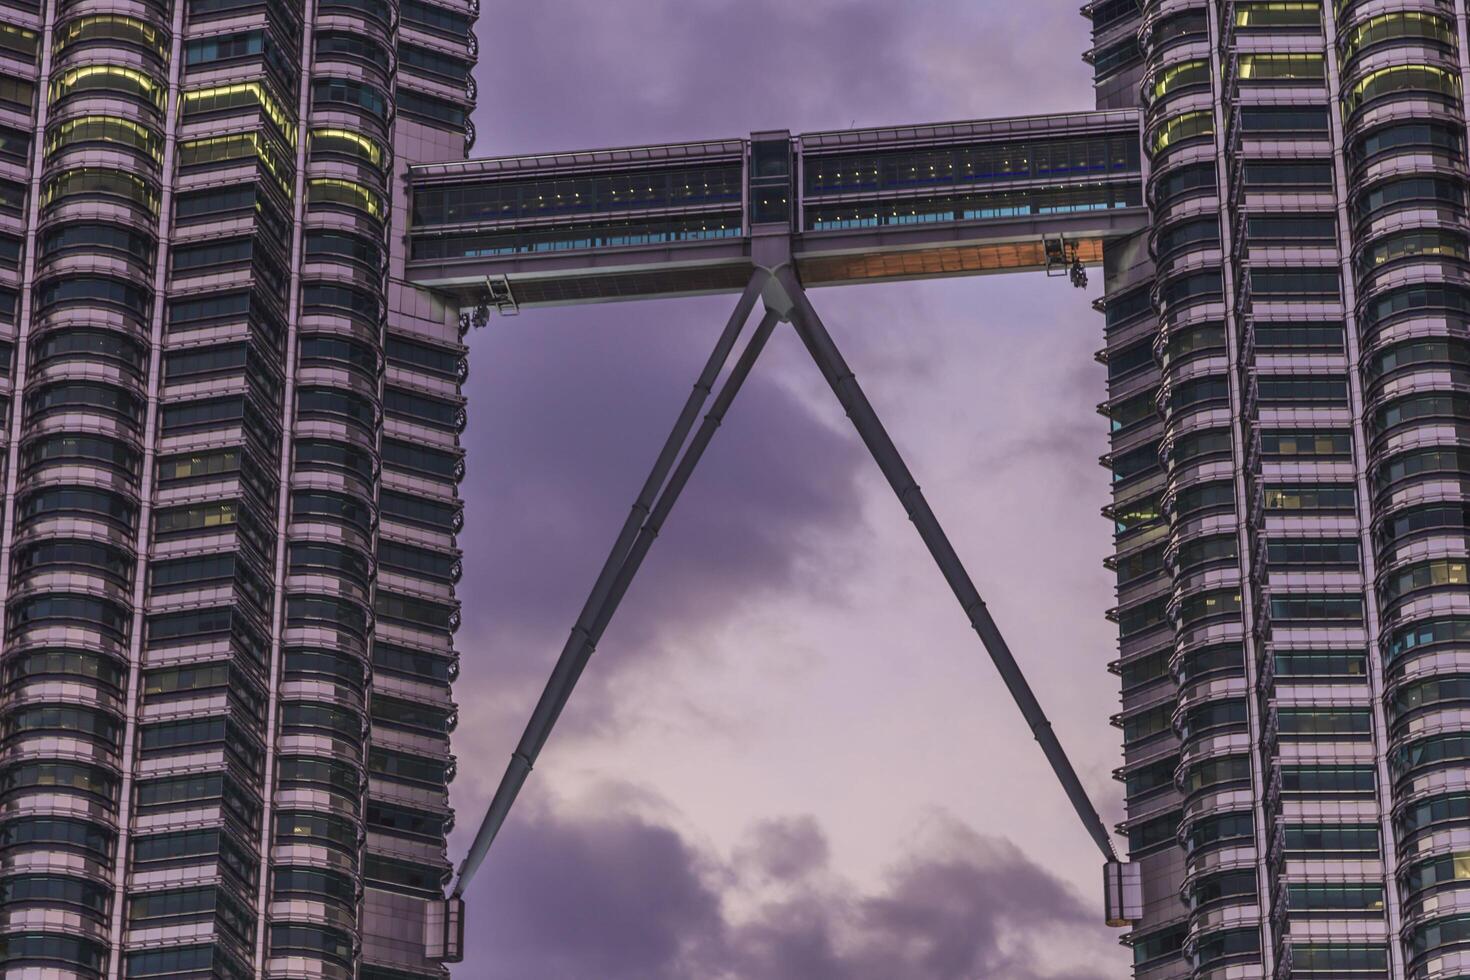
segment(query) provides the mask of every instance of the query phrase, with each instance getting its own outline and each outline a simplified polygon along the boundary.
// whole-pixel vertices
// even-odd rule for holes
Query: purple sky
[[[1127,975],[1127,955],[1100,921],[1100,863],[952,596],[789,327],[781,326],[642,570],[469,895],[468,962],[457,973],[492,980],[896,980],[1113,980]],[[1104,393],[1100,321],[1084,293],[1036,274],[816,291],[813,297],[968,565],[1109,824],[1118,819],[1116,681],[1104,668],[1113,653],[1106,522],[1105,422],[1093,410]],[[1078,57],[1088,37],[1075,0],[863,2],[750,0],[555,0],[549,3],[486,3],[482,14],[477,156],[742,135],[763,127],[806,130],[1090,108],[1090,75]],[[472,336],[463,614],[454,860],[458,861],[613,537],[734,299],[720,298],[537,311],[495,322]]]

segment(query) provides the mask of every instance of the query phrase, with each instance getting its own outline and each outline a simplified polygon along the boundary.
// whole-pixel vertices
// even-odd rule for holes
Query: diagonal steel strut
[[[460,869],[452,896],[461,897],[495,839],[573,689],[648,550],[772,332],[778,316],[768,312],[736,362],[704,420],[682,457],[678,455],[770,275],[758,269],[742,294],[641,491],[595,583],[520,740]]]
[[[891,439],[789,266],[784,266],[774,275],[792,301],[791,321],[876,462],[887,479],[971,622],[1082,822],[1109,863],[1117,861],[1112,841],[1020,668],[958,556]]]

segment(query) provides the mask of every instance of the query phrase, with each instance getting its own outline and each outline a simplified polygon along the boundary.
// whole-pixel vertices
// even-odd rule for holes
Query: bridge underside
[[[1059,274],[1101,262],[1103,242],[1145,227],[1137,115],[1132,112],[1089,112],[1058,116],[814,134],[765,133],[741,140],[494,159],[412,168],[408,279],[456,297],[466,307],[490,300],[502,309],[740,291],[749,282],[766,235],[785,235],[800,278],[807,287],[1048,269]]]

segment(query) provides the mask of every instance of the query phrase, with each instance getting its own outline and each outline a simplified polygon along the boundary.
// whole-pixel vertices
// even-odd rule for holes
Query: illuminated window
[[[29,61],[34,61],[38,48],[38,36],[36,32],[25,27],[13,24],[0,23],[0,49],[20,54]]]
[[[1210,76],[1209,63],[1205,58],[1170,65],[1158,76],[1151,87],[1151,93],[1154,100],[1162,99],[1167,95],[1193,85],[1208,84]]]
[[[60,25],[56,30],[53,51],[57,56],[72,45],[91,42],[121,42],[138,46],[167,62],[169,54],[169,43],[166,35],[154,26],[136,18],[118,14],[98,14],[78,18]]]
[[[118,65],[88,65],[66,70],[53,80],[50,87],[50,100],[55,104],[73,95],[89,92],[98,92],[106,94],[119,94],[145,101],[161,110],[164,105],[165,87],[163,83],[138,70]]]
[[[1293,81],[1322,80],[1325,76],[1325,60],[1321,54],[1301,53],[1279,54],[1242,54],[1238,60],[1239,78],[1243,81]]]
[[[1373,17],[1350,28],[1341,48],[1343,62],[1350,61],[1363,50],[1380,42],[1396,39],[1415,39],[1429,41],[1452,49],[1456,48],[1455,31],[1450,22],[1442,17],[1420,11],[1400,11]]]
[[[1460,99],[1460,79],[1456,73],[1435,66],[1410,64],[1386,67],[1369,73],[1361,78],[1343,94],[1342,100],[1345,113],[1351,115],[1368,102],[1400,92],[1425,92],[1455,100]]]
[[[1321,7],[1319,2],[1280,2],[1236,3],[1235,8],[1235,23],[1238,28],[1302,27],[1320,28]]]
[[[285,137],[288,144],[294,147],[296,139],[296,124],[270,89],[257,80],[248,82],[189,91],[182,94],[182,110],[185,118],[212,113],[231,111],[249,107],[259,107]]]
[[[286,163],[284,151],[261,130],[185,141],[179,147],[179,167],[201,167],[246,159],[256,159],[275,178],[288,198],[293,195],[292,178],[294,167]]]
[[[366,161],[381,170],[386,170],[389,159],[388,150],[376,141],[359,133],[335,128],[323,128],[313,130],[310,135],[310,149],[314,152],[348,155]]]
[[[308,202],[314,204],[342,205],[362,211],[380,220],[386,216],[386,207],[380,195],[368,188],[355,182],[338,179],[312,179],[308,186]]]
[[[1213,136],[1214,131],[1212,114],[1207,109],[1185,113],[1168,119],[1163,126],[1155,131],[1151,139],[1151,152],[1155,155],[1182,142],[1195,137]]]
[[[98,115],[69,118],[51,128],[46,147],[46,154],[48,158],[63,149],[79,144],[100,143],[115,147],[122,147],[142,153],[157,163],[162,163],[163,138],[153,129],[124,118]]]
[[[120,197],[156,214],[159,207],[159,193],[138,175],[114,169],[85,167],[65,171],[47,180],[42,189],[42,207],[49,207],[71,197]]]

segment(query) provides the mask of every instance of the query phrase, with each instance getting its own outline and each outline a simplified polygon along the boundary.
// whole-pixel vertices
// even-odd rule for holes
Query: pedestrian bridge
[[[506,313],[525,307],[739,291],[751,280],[763,236],[783,236],[803,285],[813,286],[1046,269],[1064,274],[1101,261],[1104,240],[1137,232],[1145,226],[1138,113],[1127,109],[930,125],[793,134],[775,130],[737,139],[473,160],[411,167],[407,279],[458,298],[465,307],[489,303]]]

